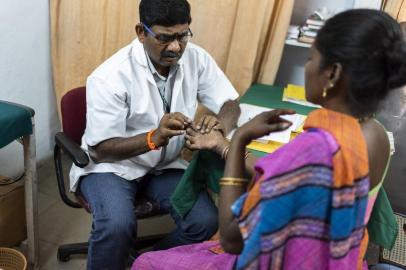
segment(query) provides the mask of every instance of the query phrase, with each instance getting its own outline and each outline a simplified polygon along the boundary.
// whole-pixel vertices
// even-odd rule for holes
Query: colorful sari
[[[238,257],[220,252],[218,242],[209,242],[144,254],[134,263],[133,268],[138,270],[155,269],[289,269],[293,270],[304,269],[361,269],[366,266],[363,262],[368,239],[365,227],[369,218],[366,209],[373,204],[373,197],[368,204],[369,181],[367,147],[358,121],[350,116],[324,109],[311,112],[305,123],[305,132],[288,144],[258,161],[255,167],[257,174],[253,187],[233,204],[232,210],[238,220],[244,243],[243,251]]]

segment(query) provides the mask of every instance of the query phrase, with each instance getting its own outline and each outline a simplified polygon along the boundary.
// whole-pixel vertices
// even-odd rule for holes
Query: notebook
[[[292,84],[288,84],[286,88],[284,90],[282,100],[284,101],[293,103],[305,106],[320,108],[320,106],[307,101],[306,99],[305,88],[302,86],[294,85]]]

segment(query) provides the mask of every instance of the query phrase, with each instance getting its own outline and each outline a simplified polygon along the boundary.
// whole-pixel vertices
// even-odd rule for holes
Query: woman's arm
[[[231,210],[231,206],[240,196],[246,192],[247,185],[242,185],[238,186],[221,186],[219,200],[219,218],[220,241],[223,248],[226,252],[234,254],[240,254],[243,247],[243,240],[238,226],[238,222]],[[246,145],[239,137],[234,137],[230,146],[227,159],[224,175],[226,177],[245,178],[245,173],[244,167],[245,163],[245,151]]]
[[[263,113],[257,116],[237,130],[232,140],[227,158],[224,175],[224,181],[228,178],[245,178],[244,166],[245,162],[245,148],[252,140],[260,137],[275,131],[280,131],[289,127],[292,124],[281,118],[280,115],[287,114],[294,114],[293,110],[275,110]],[[243,247],[243,240],[238,225],[238,221],[233,214],[231,210],[232,204],[242,195],[246,192],[248,184],[242,185],[221,185],[219,200],[219,218],[220,240],[222,247],[226,252],[234,254],[241,254]]]

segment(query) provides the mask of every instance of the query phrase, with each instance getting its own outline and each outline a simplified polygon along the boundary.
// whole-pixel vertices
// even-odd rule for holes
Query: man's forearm
[[[227,101],[222,107],[220,111],[217,116],[223,125],[225,129],[225,135],[229,135],[227,134],[233,130],[233,129],[237,127],[237,122],[241,112],[238,101],[234,100],[235,101]]]
[[[114,138],[104,141],[93,147],[89,147],[90,153],[91,158],[97,163],[104,162],[112,162],[126,159],[146,153],[146,152],[150,151],[147,141],[147,133],[143,133],[129,138]]]
[[[90,155],[93,160],[97,162],[111,162],[128,159],[145,153],[151,150],[149,144],[152,143],[157,147],[166,146],[169,142],[170,138],[184,134],[186,128],[191,125],[192,121],[181,113],[178,112],[174,113],[165,114],[160,121],[158,128],[154,130],[149,143],[148,140],[148,132],[127,138],[114,138],[104,141],[93,147],[90,147]]]

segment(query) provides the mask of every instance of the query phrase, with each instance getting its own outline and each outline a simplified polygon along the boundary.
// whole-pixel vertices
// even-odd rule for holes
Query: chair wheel
[[[65,253],[66,252],[62,252],[59,250],[58,249],[57,256],[58,261],[62,262],[66,262],[70,260],[70,255]]]

